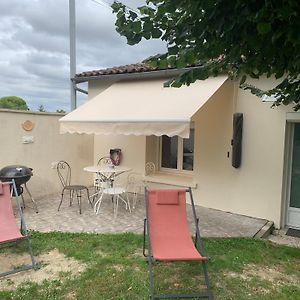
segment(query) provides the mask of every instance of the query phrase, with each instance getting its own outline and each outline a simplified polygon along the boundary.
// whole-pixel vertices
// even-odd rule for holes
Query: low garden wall
[[[33,176],[27,184],[34,197],[43,196],[56,193],[60,193],[61,187],[54,164],[60,160],[64,160],[68,161],[72,168],[72,182],[84,184],[88,185],[92,184],[92,176],[83,171],[84,166],[93,165],[93,151],[94,145],[93,136],[74,134],[59,134],[59,119],[65,114],[54,113],[32,112],[0,109],[0,168],[10,165],[21,164],[33,168]]]

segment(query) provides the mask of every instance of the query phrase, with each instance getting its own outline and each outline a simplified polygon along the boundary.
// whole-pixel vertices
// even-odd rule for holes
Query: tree
[[[12,109],[19,110],[29,110],[26,101],[19,97],[15,96],[5,96],[0,98],[0,108]]]
[[[264,95],[273,96],[276,100],[273,105],[287,104],[294,103],[294,110],[300,109],[300,38],[299,34],[300,22],[300,0],[267,0],[263,1],[251,0],[246,1],[242,0],[231,1],[227,0],[217,0],[213,1],[205,0],[146,0],[147,5],[139,7],[139,14],[129,9],[120,2],[113,2],[112,8],[117,17],[115,25],[118,32],[127,38],[128,44],[133,45],[138,43],[143,39],[161,39],[167,42],[167,53],[160,54],[145,61],[157,68],[182,68],[188,66],[197,66],[168,82],[166,86],[179,87],[183,84],[189,85],[199,79],[203,80],[211,76],[216,76],[221,73],[227,73],[232,78],[240,78],[240,87],[248,89],[260,98]],[[258,78],[263,75],[269,77],[273,75],[277,78],[281,78],[281,82],[274,89],[263,91],[246,83],[247,77]]]
[[[62,109],[57,109],[56,112],[59,113],[66,113],[66,111]]]
[[[38,109],[39,112],[46,112],[46,111],[43,105],[40,105]]]

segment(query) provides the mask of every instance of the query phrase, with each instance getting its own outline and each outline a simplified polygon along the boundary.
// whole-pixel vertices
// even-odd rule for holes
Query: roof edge
[[[189,70],[194,69],[201,68],[201,66],[197,66],[193,67],[188,67],[180,69],[169,69],[155,70],[143,72],[128,73],[110,74],[92,76],[80,77],[76,77],[71,78],[72,81],[76,83],[81,83],[94,80],[121,79],[129,79],[144,78],[148,78],[157,77],[158,75],[163,76],[168,76],[172,75],[175,76],[180,75],[180,74]]]

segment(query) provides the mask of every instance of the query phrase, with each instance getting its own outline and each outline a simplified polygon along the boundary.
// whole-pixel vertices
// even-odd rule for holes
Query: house
[[[134,171],[144,173],[145,163],[150,161],[156,164],[156,173],[147,178],[154,185],[193,187],[196,204],[221,210],[274,221],[276,228],[287,226],[300,228],[300,113],[294,112],[292,106],[271,108],[272,102],[265,102],[250,93],[239,88],[239,82],[221,76],[197,82],[188,87],[174,88],[163,88],[163,83],[184,71],[175,69],[158,70],[151,68],[144,64],[136,64],[76,74],[75,83],[88,82],[89,101],[60,120],[61,133],[94,133],[94,161],[107,154],[110,148],[122,148],[123,164],[132,167]],[[233,116],[237,113],[242,114],[243,122],[241,152],[241,164],[237,168],[232,166],[232,156]],[[274,86],[276,79],[263,78],[249,82],[263,89]]]

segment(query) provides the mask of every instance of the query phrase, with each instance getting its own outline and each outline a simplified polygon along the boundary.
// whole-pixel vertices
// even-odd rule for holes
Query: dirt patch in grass
[[[98,249],[94,252],[101,257],[107,257],[108,256],[107,253],[106,253],[100,249]]]
[[[117,271],[119,272],[123,272],[124,270],[125,269],[123,265],[113,265],[112,267]]]
[[[229,272],[224,275],[227,276],[236,278],[240,278],[246,281],[248,281],[253,278],[257,278],[261,280],[270,282],[273,288],[279,287],[285,285],[293,285],[300,286],[300,279],[296,276],[284,273],[280,268],[275,266],[273,267],[263,266],[259,266],[251,264],[246,266],[241,273]],[[264,289],[265,294],[272,291]]]
[[[0,289],[5,290],[13,290],[17,287],[23,283],[28,282],[41,283],[45,280],[49,280],[52,281],[60,278],[61,273],[69,273],[71,277],[76,275],[84,271],[86,267],[86,265],[72,258],[68,258],[61,253],[56,249],[55,249],[47,253],[44,253],[35,258],[38,263],[39,267],[38,271],[32,270],[22,272],[5,277],[0,280]],[[13,254],[4,253],[0,255],[0,263],[1,269],[5,270],[9,270],[15,267],[31,263],[31,261],[28,254],[21,254],[23,255]]]
[[[143,253],[142,248],[138,248],[137,250],[136,248],[136,251],[132,253],[131,257],[140,257],[144,258],[144,257]]]

